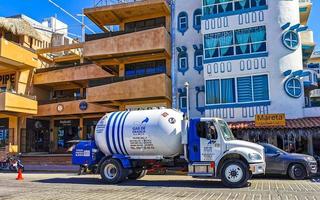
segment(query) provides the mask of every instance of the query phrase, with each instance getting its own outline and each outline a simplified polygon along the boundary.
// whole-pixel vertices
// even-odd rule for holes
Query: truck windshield
[[[218,123],[222,132],[223,136],[225,140],[234,140],[235,138],[232,132],[229,128],[226,122],[222,120],[218,120]]]

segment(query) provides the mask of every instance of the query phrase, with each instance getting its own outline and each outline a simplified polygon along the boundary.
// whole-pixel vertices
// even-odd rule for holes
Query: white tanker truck
[[[95,141],[80,141],[73,150],[73,164],[78,165],[86,165],[100,174],[103,180],[107,183],[115,184],[123,181],[127,179],[138,179],[144,176],[153,165],[160,165],[168,167],[177,166],[188,168],[188,175],[197,178],[201,177],[220,178],[225,186],[230,187],[242,187],[246,185],[249,178],[254,174],[263,174],[265,171],[265,163],[264,150],[262,146],[256,144],[235,139],[225,120],[214,118],[202,118],[185,120],[182,113],[172,109],[158,109],[154,110],[134,111],[115,112],[105,115],[98,123],[95,130]]]

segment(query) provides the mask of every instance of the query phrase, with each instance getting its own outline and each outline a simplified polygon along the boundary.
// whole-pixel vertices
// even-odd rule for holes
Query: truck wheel
[[[118,160],[114,159],[109,159],[104,162],[101,167],[100,174],[102,178],[106,183],[113,184],[119,183],[125,180],[128,174],[128,170],[124,168],[123,167],[121,163]]]
[[[128,179],[135,180],[143,178],[147,173],[147,170],[133,170],[133,171],[129,176],[128,174]]]
[[[304,180],[306,178],[307,174],[306,170],[304,166],[300,164],[294,164],[289,168],[288,172],[288,176],[289,175],[291,179],[296,180]]]
[[[227,187],[236,188],[245,187],[250,176],[249,170],[245,163],[243,161],[235,159],[230,159],[232,160],[228,160],[223,166],[221,173],[221,177],[223,184]]]

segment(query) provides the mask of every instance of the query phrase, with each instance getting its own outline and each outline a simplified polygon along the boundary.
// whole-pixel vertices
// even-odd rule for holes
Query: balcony
[[[8,92],[4,92],[0,93],[0,112],[5,112],[19,114],[37,114],[37,108],[38,104],[36,100],[23,96],[15,94]]]
[[[60,103],[45,102],[49,104],[47,104],[39,105],[38,110],[38,114],[35,116],[40,117],[52,116],[67,115],[86,114],[95,113],[105,113],[115,111],[115,109],[96,104],[88,103],[84,100],[70,100],[72,101],[58,102]],[[85,104],[86,104],[85,108],[80,105]]]
[[[89,59],[94,60],[109,59],[114,61],[117,60],[119,61],[113,64],[119,64],[121,59],[136,57],[147,57],[159,54],[165,57],[171,57],[171,38],[165,27],[162,27],[157,28],[135,32],[116,36],[112,37],[107,37],[99,39],[89,41],[84,44],[84,56]]]
[[[29,69],[36,68],[40,66],[40,61],[38,60],[38,56],[33,52],[30,50],[15,43],[9,41],[3,38],[0,38],[0,70],[12,70]]]
[[[159,98],[167,99],[171,100],[171,81],[166,74],[159,74],[151,76],[143,77],[135,79],[128,80],[116,82],[111,83],[99,86],[93,87],[87,89],[87,98],[88,102],[109,102],[118,101],[139,100],[143,100]]]
[[[92,79],[96,79],[109,77],[114,76],[108,72],[104,70],[100,67],[94,64],[86,64],[88,65],[83,65],[79,66],[64,68],[61,69],[57,68],[56,69],[51,71],[50,68],[37,70],[37,72],[34,76],[34,77],[33,81],[34,85],[47,85],[52,86],[56,84],[60,84],[68,82],[85,83],[89,80]]]
[[[93,22],[99,27],[106,32],[110,31],[105,26],[114,25],[119,25],[123,24],[128,21],[132,21],[133,19],[136,21],[143,19],[150,18],[150,16],[155,17],[162,16],[166,16],[170,17],[171,10],[167,0],[141,0],[139,1],[128,1],[126,2],[122,1],[111,5],[106,2],[100,1],[99,0],[100,4],[96,4],[95,7],[86,9],[84,10],[84,14]]]
[[[300,23],[303,25],[307,25],[308,21],[311,11],[312,7],[312,3],[311,0],[299,0],[300,4]]]
[[[310,58],[312,54],[315,47],[314,36],[313,32],[312,30],[308,30],[300,33],[301,37],[302,48],[303,54],[303,58],[304,62],[308,61]]]

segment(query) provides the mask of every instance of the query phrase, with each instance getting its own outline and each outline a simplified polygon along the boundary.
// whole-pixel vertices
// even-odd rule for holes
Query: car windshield
[[[218,123],[222,132],[222,134],[225,140],[234,140],[235,138],[232,132],[225,121],[221,120],[218,120]]]
[[[277,154],[279,152],[283,154],[286,154],[286,152],[273,145],[269,144],[262,144],[262,147],[263,145],[265,149],[265,153],[268,154]]]

